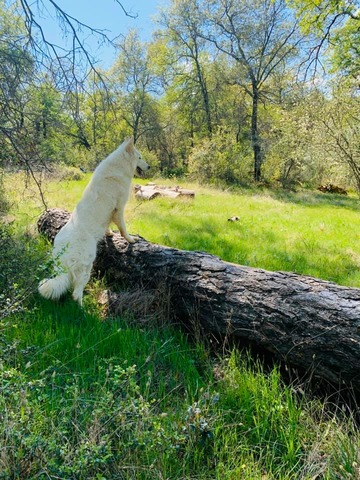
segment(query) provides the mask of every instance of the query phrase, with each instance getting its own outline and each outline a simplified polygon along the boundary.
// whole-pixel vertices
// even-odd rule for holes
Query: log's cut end
[[[63,209],[57,208],[50,208],[42,213],[37,223],[38,231],[47,237],[50,242],[53,243],[56,235],[60,230],[67,222],[70,219],[71,213]]]

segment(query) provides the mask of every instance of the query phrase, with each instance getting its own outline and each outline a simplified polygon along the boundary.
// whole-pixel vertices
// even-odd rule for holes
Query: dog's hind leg
[[[90,278],[91,274],[92,262],[90,265],[86,265],[82,264],[77,266],[76,271],[73,271],[73,285],[74,289],[72,294],[72,298],[76,301],[82,306],[83,291]]]
[[[116,225],[118,227],[121,234],[129,243],[135,243],[135,238],[129,234],[128,233],[126,227],[124,216],[124,209],[122,206],[121,208],[115,209],[114,214],[113,212],[112,220]]]

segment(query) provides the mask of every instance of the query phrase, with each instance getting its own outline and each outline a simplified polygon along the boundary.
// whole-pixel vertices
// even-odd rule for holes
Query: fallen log
[[[328,381],[339,385],[344,384],[360,391],[360,289],[344,287],[330,282],[287,272],[273,272],[227,263],[214,256],[200,252],[183,251],[150,243],[143,239],[132,245],[128,244],[119,234],[100,240],[94,270],[107,278],[109,282],[125,281],[127,285],[141,285],[147,288],[156,288],[161,282],[169,288],[170,310],[175,317],[192,324],[199,322],[203,332],[246,340],[274,354],[289,365],[304,369]],[[38,223],[38,231],[52,240],[70,214],[58,209],[45,211]]]
[[[194,198],[195,192],[191,190],[184,189],[178,186],[174,187],[159,186],[152,183],[148,183],[150,184],[144,186],[140,185],[135,185],[135,197],[144,200],[151,200],[159,196],[174,198],[183,197]]]

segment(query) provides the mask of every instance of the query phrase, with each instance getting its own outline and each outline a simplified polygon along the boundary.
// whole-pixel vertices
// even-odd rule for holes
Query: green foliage
[[[24,145],[24,152],[29,152],[37,161],[47,165],[50,169],[50,164],[56,164],[67,163],[69,158],[72,154],[71,149],[72,145],[66,133],[65,125],[69,122],[67,115],[64,112],[64,99],[60,92],[55,87],[49,79],[45,77],[35,84],[29,86],[27,90],[29,100],[24,110],[24,115],[26,119],[23,126],[24,131],[27,131],[27,142],[28,146]]]
[[[172,90],[180,114],[185,116],[188,128],[199,137],[210,137],[213,129],[213,122],[212,117],[215,102],[210,98],[211,94],[209,87],[209,66],[211,62],[206,49],[206,42],[201,33],[202,23],[197,2],[185,1],[174,2],[170,8],[162,10],[159,21],[164,27],[164,37],[167,41],[168,49],[171,53],[173,69],[174,82],[169,90]]]
[[[327,2],[323,2],[320,0],[288,0],[288,3],[296,9],[299,17],[301,18],[303,28],[308,32],[315,30],[318,35],[323,35],[327,31],[337,25],[337,20],[348,19],[352,19],[356,22],[358,18],[358,12],[359,4],[357,1],[345,0],[340,2],[337,0],[328,0]]]
[[[0,142],[0,166],[11,164],[17,162],[17,157],[13,142],[9,141],[9,138],[14,140],[21,129],[23,119],[23,110],[28,98],[26,93],[26,89],[31,80],[34,70],[34,64],[33,59],[29,53],[23,33],[22,23],[20,19],[14,12],[14,8],[6,8],[3,1],[0,10],[0,123],[0,129],[1,133]]]
[[[331,61],[335,72],[339,71],[343,74],[352,78],[356,79],[360,71],[360,36],[359,27],[360,19],[356,22],[348,20],[344,26],[335,31],[334,38],[334,44],[331,55]]]
[[[3,176],[1,174],[0,179],[0,218],[6,214],[9,211],[10,207],[10,203],[8,198],[6,194],[3,180]]]
[[[191,176],[202,184],[207,184],[211,183],[216,185],[227,184],[243,185],[250,182],[251,177],[248,172],[251,171],[251,162],[248,148],[242,144],[236,142],[233,135],[226,133],[221,128],[217,133],[213,135],[211,139],[204,139],[193,149],[189,158],[189,172]]]
[[[160,174],[160,163],[156,153],[145,148],[141,148],[141,152],[142,156],[145,160],[150,166],[151,168],[151,172],[150,170],[149,175],[154,176],[156,176]]]
[[[325,151],[332,157],[334,162],[339,166],[345,166],[349,177],[348,181],[360,194],[360,152],[358,147],[360,140],[360,136],[359,119],[360,121],[359,109],[360,103],[357,92],[357,88],[350,83],[350,85],[341,86],[335,86],[333,91],[334,97],[333,101],[324,103],[318,123],[324,130],[323,135],[325,146]]]
[[[123,474],[123,478],[132,478],[132,471],[139,471],[139,478],[156,478],[162,469],[176,472],[179,449],[185,452],[190,450],[188,437],[183,431],[187,403],[196,393],[203,381],[194,365],[202,360],[187,344],[184,337],[166,327],[161,331],[145,331],[129,326],[117,319],[101,322],[97,317],[86,314],[70,301],[60,306],[45,303],[35,306],[25,317],[13,317],[14,325],[7,330],[8,347],[2,350],[0,366],[0,409],[6,413],[0,426],[0,440],[5,449],[0,461],[2,477],[35,478],[44,467],[51,477],[62,476],[69,478],[94,478],[101,473],[105,476]],[[185,464],[182,469],[189,469]]]
[[[156,104],[149,93],[155,89],[155,77],[152,71],[149,55],[149,51],[143,43],[141,42],[137,31],[132,30],[123,39],[119,44],[119,55],[110,71],[112,87],[117,96],[117,101],[121,108],[121,116],[130,128],[135,141],[146,132],[151,133],[153,129],[156,129],[157,118]]]
[[[324,45],[330,46],[329,50],[332,66],[332,70],[356,78],[359,72],[359,50],[360,46],[359,27],[360,18],[359,13],[360,4],[359,1],[345,0],[341,1],[335,0],[329,0],[325,2],[309,0],[287,0],[288,4],[295,9],[299,18],[301,27],[306,34],[312,34],[319,38],[317,47],[314,51],[317,57],[316,64],[321,56],[319,51]]]
[[[287,478],[290,472],[299,468],[303,451],[303,440],[307,435],[301,420],[303,409],[301,403],[291,391],[282,384],[280,374],[276,367],[266,374],[259,362],[255,364],[252,360],[233,352],[224,370],[224,381],[225,389],[223,393],[221,402],[228,416],[226,420],[222,417],[221,422],[226,424],[223,435],[227,437],[228,445],[231,451],[238,443],[240,452],[257,459],[262,468],[271,474],[271,478]],[[234,426],[230,435],[226,430],[226,425],[231,422]],[[230,459],[226,459],[224,463],[228,463]]]
[[[45,256],[41,239],[28,237],[28,235],[23,233],[14,232],[10,226],[0,223],[0,242],[1,260],[0,283],[0,320],[15,312],[26,309],[28,299],[37,287],[38,275],[42,269]]]
[[[264,178],[272,182],[276,181],[280,183],[283,188],[294,188],[304,185],[310,187],[316,187],[324,182],[333,180],[334,170],[337,183],[347,183],[346,178],[341,175],[341,170],[332,168],[336,160],[324,146],[325,141],[323,129],[319,123],[323,118],[321,113],[325,102],[324,96],[320,91],[314,90],[308,93],[293,90],[291,96],[284,101],[282,108],[273,108],[270,130],[267,137],[269,144],[266,161],[263,168]]]

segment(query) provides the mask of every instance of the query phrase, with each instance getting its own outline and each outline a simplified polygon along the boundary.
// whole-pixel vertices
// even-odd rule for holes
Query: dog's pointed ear
[[[133,137],[130,137],[130,138],[126,140],[126,146],[125,148],[126,152],[130,154],[133,153],[134,149],[134,141]]]

